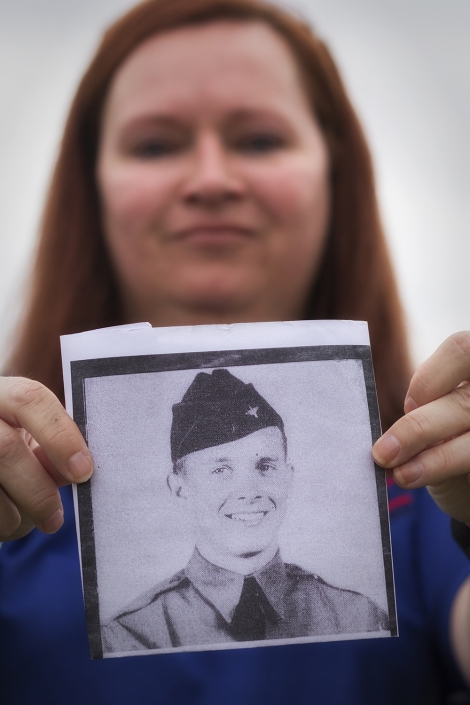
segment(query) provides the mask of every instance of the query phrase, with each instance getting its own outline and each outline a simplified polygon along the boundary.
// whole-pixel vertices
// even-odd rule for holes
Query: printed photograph
[[[375,468],[369,451],[379,427],[369,347],[363,346],[334,346],[110,358],[72,363],[75,417],[84,431],[97,468],[91,482],[78,488],[81,546],[87,619],[92,656],[101,657],[341,639],[396,635],[396,622],[384,474]]]

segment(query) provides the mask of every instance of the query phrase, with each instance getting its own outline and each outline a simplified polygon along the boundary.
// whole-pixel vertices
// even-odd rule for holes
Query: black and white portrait
[[[103,656],[355,638],[396,635],[396,627],[384,477],[374,466],[370,451],[378,419],[369,348],[363,346],[321,346],[101,359],[72,364],[75,415],[82,424],[97,469],[90,483],[77,489],[85,597],[92,656]]]

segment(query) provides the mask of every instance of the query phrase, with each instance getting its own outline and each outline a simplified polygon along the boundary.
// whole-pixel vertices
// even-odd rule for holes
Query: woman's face
[[[136,49],[116,72],[105,106],[97,171],[106,240],[120,284],[127,320],[145,319],[156,325],[290,319],[302,316],[304,303],[321,257],[327,229],[329,206],[329,160],[323,136],[310,110],[293,57],[281,37],[261,22],[218,22],[183,28],[152,38]]]

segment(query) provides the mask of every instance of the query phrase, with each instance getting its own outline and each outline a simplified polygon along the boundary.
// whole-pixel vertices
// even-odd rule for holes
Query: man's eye
[[[136,145],[132,151],[135,156],[141,159],[153,159],[163,157],[175,153],[178,148],[176,144],[162,140],[146,140]]]
[[[258,465],[258,469],[260,473],[264,475],[269,474],[273,472],[275,472],[276,468],[275,464],[263,462]]]
[[[284,139],[277,135],[260,133],[248,136],[239,141],[238,147],[241,151],[258,154],[259,153],[268,153],[282,148],[285,144]]]
[[[226,476],[230,475],[232,469],[228,466],[222,466],[215,468],[211,473],[212,475],[221,476]]]

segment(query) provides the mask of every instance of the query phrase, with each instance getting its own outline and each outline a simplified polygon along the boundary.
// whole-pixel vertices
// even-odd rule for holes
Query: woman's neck
[[[134,323],[144,321],[149,322],[154,327],[203,325],[284,320],[297,320],[303,317],[303,312],[300,308],[283,305],[262,304],[236,307],[224,307],[215,305],[206,307],[169,305],[159,306],[151,305],[137,306],[127,305],[124,312],[126,323]]]

